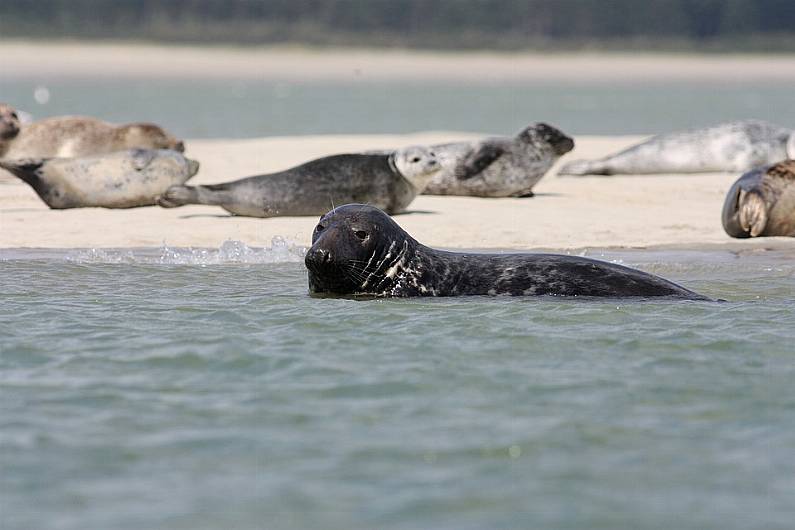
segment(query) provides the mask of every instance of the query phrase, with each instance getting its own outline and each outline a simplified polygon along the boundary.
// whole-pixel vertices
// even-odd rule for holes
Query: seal
[[[171,185],[183,183],[197,173],[199,166],[198,162],[188,159],[174,150],[127,150],[94,157],[9,160],[0,160],[0,166],[29,184],[46,204],[53,209],[62,209],[82,207],[128,208],[155,204],[155,198]]]
[[[352,202],[367,202],[392,213],[402,212],[425,187],[433,174],[441,168],[434,153],[429,148],[415,146],[399,150],[391,154],[343,154],[320,158],[281,172],[250,177],[222,184],[190,187],[176,186],[168,189],[158,200],[158,204],[166,208],[192,204],[218,205],[234,215],[259,217],[320,215],[334,205]]]
[[[574,141],[556,128],[544,123],[537,123],[529,126],[514,137],[494,137],[472,142],[459,142],[431,146],[441,161],[442,170],[434,176],[423,193],[427,195],[448,195],[490,197],[533,197],[532,189],[560,157],[574,148]]]
[[[570,162],[562,167],[558,174],[576,176],[591,175],[722,172],[743,172],[787,158],[795,157],[795,131],[761,121],[740,121],[718,125],[713,127],[655,136],[644,142],[599,160],[581,160]]]
[[[11,144],[11,141],[17,137],[20,131],[20,119],[16,110],[12,107],[4,103],[0,103],[0,158],[4,157]]]
[[[352,204],[339,207],[322,216],[313,233],[312,244],[305,257],[310,293],[317,295],[361,295],[381,297],[486,295],[539,295],[605,297],[667,297],[702,300],[707,298],[662,278],[623,266],[581,257],[549,254],[487,254],[446,252],[426,247],[415,240],[382,211],[368,205]]]
[[[727,194],[722,211],[722,222],[724,229],[729,236],[736,238],[743,238],[763,236],[784,236],[795,237],[795,160],[788,160],[766,167],[754,169],[740,177],[733,185]]]
[[[57,157],[63,158],[91,156],[132,149],[172,149],[184,153],[184,143],[173,136],[157,125],[149,123],[135,123],[120,125],[114,125],[94,118],[77,116],[63,116],[36,121],[22,127],[15,139],[9,145],[4,157],[12,159]]]

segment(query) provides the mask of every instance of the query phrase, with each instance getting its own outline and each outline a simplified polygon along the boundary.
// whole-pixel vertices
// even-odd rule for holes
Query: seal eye
[[[18,119],[18,116],[16,112],[12,112],[11,114],[12,118],[17,119]]]
[[[315,229],[317,231],[315,232],[320,232],[324,230],[325,228],[322,224],[318,224]]]
[[[420,161],[420,157],[415,157],[411,159],[412,164],[413,163],[416,163]]]
[[[354,234],[357,238],[363,241],[364,240],[368,237],[368,233],[364,231],[360,230],[356,231],[355,230]]]

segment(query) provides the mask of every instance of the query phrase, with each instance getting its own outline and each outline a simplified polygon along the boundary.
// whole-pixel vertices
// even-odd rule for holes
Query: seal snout
[[[323,248],[311,248],[307,253],[305,257],[305,263],[308,268],[332,264],[333,257],[331,251]]]

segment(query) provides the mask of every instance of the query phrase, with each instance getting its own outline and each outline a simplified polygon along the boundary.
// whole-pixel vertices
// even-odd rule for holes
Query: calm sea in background
[[[738,76],[738,82],[578,84],[570,83],[523,84],[384,82],[332,83],[299,83],[247,80],[110,79],[106,77],[75,79],[46,79],[5,78],[0,74],[0,101],[6,101],[38,118],[67,114],[87,114],[115,122],[154,121],[185,138],[228,138],[341,133],[403,133],[433,130],[454,130],[509,135],[536,121],[547,121],[572,134],[644,134],[711,125],[728,120],[758,118],[795,128],[795,96],[789,83],[755,82]]]
[[[587,255],[642,268],[727,302],[473,298],[357,301],[308,297],[301,250],[279,240],[264,249],[227,241],[221,249],[59,250],[0,250],[0,529],[282,528],[369,529],[595,528],[616,529],[791,529],[795,518],[795,256],[792,251],[590,251]],[[0,97],[37,118],[63,114],[87,114],[118,122],[152,120],[186,138],[456,130],[509,135],[533,121],[548,121],[573,134],[632,134],[661,132],[750,117],[795,126],[792,87],[768,84],[500,85],[394,83],[320,84],[204,80],[4,79],[0,72]]]
[[[594,528],[659,529],[790,529],[795,518],[795,391],[795,256],[792,251],[631,251],[585,254],[642,268],[728,302],[641,301],[487,297],[367,301],[309,298],[301,250],[277,240],[271,248],[250,248],[232,241],[215,250],[180,249],[35,251],[0,249],[0,345],[0,525],[3,529],[280,528],[371,529]]]

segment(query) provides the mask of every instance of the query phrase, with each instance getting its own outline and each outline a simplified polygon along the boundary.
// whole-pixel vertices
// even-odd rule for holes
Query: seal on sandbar
[[[11,159],[36,158],[67,158],[99,155],[112,152],[133,149],[169,149],[184,152],[184,144],[159,126],[151,123],[135,123],[120,125],[114,125],[94,118],[77,116],[64,116],[39,120],[22,127],[19,133],[9,145],[4,157]]]
[[[390,154],[343,154],[320,158],[281,172],[250,177],[218,185],[176,186],[169,189],[157,200],[162,207],[174,207],[190,204],[218,205],[234,215],[259,217],[320,215],[336,204],[355,202],[369,203],[392,213],[402,212],[425,187],[432,176],[441,167],[431,149],[423,147],[409,147]]]
[[[0,158],[4,157],[10,146],[13,139],[17,137],[20,131],[20,119],[15,109],[5,103],[0,103]]]
[[[722,211],[722,222],[725,232],[732,237],[741,238],[764,236],[784,236],[795,237],[795,160],[788,160],[766,167],[758,168],[743,175],[734,183],[727,194]]]
[[[760,166],[774,163],[783,159],[795,157],[795,131],[761,121],[741,121],[718,125],[710,128],[671,133],[655,136],[644,142],[599,160],[577,160],[564,165],[559,171],[559,175],[581,176],[586,175],[649,174],[674,173],[727,172],[744,172]]]
[[[430,183],[423,193],[427,195],[447,195],[489,197],[528,197],[533,195],[532,189],[560,157],[574,148],[574,141],[556,128],[544,123],[537,123],[527,127],[514,137],[495,137],[473,142],[459,142],[432,146],[442,165],[442,170],[432,178]]]
[[[371,206],[352,204],[334,209],[321,217],[313,233],[312,244],[305,257],[310,293],[333,295],[361,295],[387,297],[483,295],[533,295],[611,297],[667,297],[704,300],[708,298],[659,277],[615,264],[574,256],[546,254],[489,254],[445,252],[426,247],[415,240],[383,212]]]
[[[199,163],[188,159],[174,150],[127,150],[94,157],[7,160],[0,160],[0,166],[12,173],[30,185],[44,202],[52,209],[62,209],[82,207],[127,208],[154,205],[157,196],[174,184],[182,184],[198,172]]]

